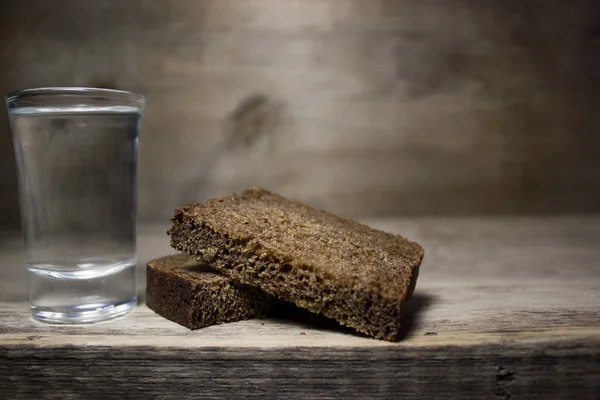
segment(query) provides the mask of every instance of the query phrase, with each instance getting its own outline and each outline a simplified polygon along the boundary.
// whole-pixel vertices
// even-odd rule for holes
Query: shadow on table
[[[270,317],[279,320],[284,321],[289,324],[294,324],[300,329],[304,328],[309,329],[319,329],[333,331],[367,337],[366,335],[356,332],[354,329],[343,326],[334,320],[308,311],[300,308],[290,303],[282,303],[274,309]],[[405,303],[402,314],[399,341],[406,339],[420,326],[421,318],[423,311],[432,305],[435,301],[435,297],[431,295],[422,293],[414,293],[412,297]]]
[[[436,302],[436,297],[432,295],[424,293],[414,293],[410,299],[405,303],[401,319],[401,327],[398,341],[401,341],[411,336],[415,331],[415,330],[421,326],[422,318],[424,311]]]

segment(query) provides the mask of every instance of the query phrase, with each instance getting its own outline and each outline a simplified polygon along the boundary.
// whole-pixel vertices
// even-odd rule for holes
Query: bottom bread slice
[[[238,284],[219,274],[206,265],[184,254],[177,254],[163,257],[148,262],[147,269],[146,303],[148,307],[161,316],[186,327],[190,329],[195,329],[228,322],[233,322],[247,319],[264,317],[277,302],[276,298],[253,287]]]

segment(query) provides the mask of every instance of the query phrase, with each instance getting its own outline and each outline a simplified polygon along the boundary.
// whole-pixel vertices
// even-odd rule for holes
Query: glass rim
[[[73,105],[79,104],[87,99],[93,103],[106,103],[122,105],[126,105],[139,108],[143,108],[145,104],[145,98],[143,95],[133,92],[121,90],[80,86],[62,87],[50,87],[28,88],[9,92],[5,97],[6,104],[21,107],[17,104],[19,100],[41,104],[47,104],[48,101],[55,98],[64,100],[68,98],[73,98]]]

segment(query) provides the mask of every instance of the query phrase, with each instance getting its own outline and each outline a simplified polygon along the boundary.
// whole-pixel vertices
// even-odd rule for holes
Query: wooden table
[[[240,322],[191,331],[156,315],[143,305],[121,320],[86,326],[53,326],[34,322],[29,316],[26,301],[27,288],[20,236],[13,233],[0,233],[0,399],[39,398],[192,398],[202,394],[217,398],[258,397],[303,398],[341,397],[346,398],[393,398],[402,395],[425,398],[600,398],[600,217],[545,218],[431,219],[382,219],[364,221],[381,229],[400,233],[423,244],[426,254],[414,297],[406,306],[404,338],[396,344],[366,338],[307,315]],[[152,258],[171,253],[164,226],[141,226],[139,237],[140,292],[143,300],[143,263]]]

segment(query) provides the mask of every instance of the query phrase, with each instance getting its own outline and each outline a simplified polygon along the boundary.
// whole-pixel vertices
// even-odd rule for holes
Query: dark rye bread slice
[[[402,237],[383,232],[351,220],[345,219],[288,199],[259,188],[254,188],[231,196],[183,206],[177,209],[172,219],[173,225],[169,232],[172,247],[208,263],[214,268],[238,282],[258,287],[266,292],[280,297],[312,312],[319,313],[373,337],[393,341],[399,337],[400,319],[402,306],[413,290],[424,251],[421,246]]]
[[[276,302],[275,298],[253,287],[237,284],[213,270],[206,265],[184,254],[177,254],[156,259],[147,263],[147,273],[146,303],[148,307],[163,317],[191,329],[195,329],[228,322],[233,322],[258,317],[264,317]]]

